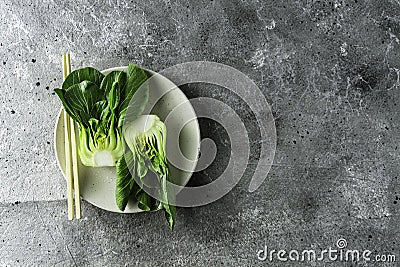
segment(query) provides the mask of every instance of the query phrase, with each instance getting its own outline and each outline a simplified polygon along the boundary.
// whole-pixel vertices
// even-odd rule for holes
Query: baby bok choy
[[[125,145],[122,136],[122,127],[128,106],[133,95],[137,98],[135,102],[135,112],[139,115],[143,112],[148,100],[148,86],[141,86],[148,78],[144,70],[133,64],[129,64],[127,73],[120,71],[112,71],[105,76],[96,69],[89,67],[76,70],[70,73],[62,85],[62,89],[54,89],[63,104],[64,109],[79,126],[79,155],[82,163],[87,166],[97,167],[104,166],[115,166],[117,161],[121,158],[124,153]],[[139,87],[142,92],[135,94]]]
[[[164,210],[170,228],[173,229],[175,218],[175,206],[172,205],[175,199],[175,195],[167,189],[167,181],[169,181],[169,173],[166,156],[166,125],[155,115],[143,115],[131,122],[126,122],[123,129],[123,135],[129,150],[118,162],[116,167],[117,171],[116,192],[116,203],[120,210],[124,210],[130,197],[133,196],[138,202],[138,207],[143,210],[148,211]],[[157,200],[145,192],[144,187],[148,190],[156,190]]]

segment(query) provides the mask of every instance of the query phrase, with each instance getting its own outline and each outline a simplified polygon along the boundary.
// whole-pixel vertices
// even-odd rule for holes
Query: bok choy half
[[[121,210],[124,210],[130,197],[133,196],[138,202],[138,207],[143,210],[150,211],[164,210],[168,222],[171,229],[173,229],[175,218],[175,207],[173,203],[175,199],[175,193],[168,190],[167,183],[170,179],[166,154],[166,125],[155,115],[144,115],[131,122],[125,123],[123,130],[124,138],[130,150],[125,156],[120,159],[117,164],[117,178],[116,203]],[[150,195],[157,196],[157,200],[145,192],[150,190],[154,192]]]
[[[117,161],[121,158],[124,152],[124,144],[122,136],[121,129],[129,103],[133,95],[142,98],[137,101],[135,108],[138,115],[142,113],[148,101],[148,88],[143,88],[140,94],[135,94],[138,89],[148,78],[144,70],[133,64],[130,64],[127,73],[120,71],[113,71],[105,76],[97,70],[89,67],[73,71],[65,80],[61,89],[54,89],[61,100],[64,108],[74,121],[78,123],[80,131],[79,136],[79,154],[82,164],[93,167],[110,166],[115,166]]]

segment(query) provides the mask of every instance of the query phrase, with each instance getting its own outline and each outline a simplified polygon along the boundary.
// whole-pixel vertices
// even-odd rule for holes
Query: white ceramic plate
[[[160,75],[157,75],[150,80],[150,87],[149,104],[169,90],[155,105],[151,113],[158,115],[163,122],[165,119],[175,107],[180,106],[179,112],[173,112],[166,123],[167,132],[167,157],[177,158],[174,154],[178,152],[179,148],[170,147],[168,144],[173,142],[168,142],[174,138],[171,133],[171,127],[179,127],[183,126],[179,136],[179,144],[182,154],[188,159],[193,161],[182,160],[179,166],[184,166],[184,169],[189,171],[182,171],[170,165],[171,176],[176,184],[184,186],[188,182],[195,167],[200,147],[200,131],[196,115],[192,106],[182,91],[168,79]],[[81,197],[92,204],[103,209],[114,212],[121,212],[116,205],[115,198],[115,167],[100,167],[96,168],[83,166],[79,161],[79,169],[80,189]],[[63,115],[63,110],[61,107],[55,127],[55,148],[58,164],[65,178],[64,128]],[[124,213],[133,213],[141,211],[133,200],[129,201]],[[114,70],[126,71],[128,67],[118,67],[102,71],[104,75]],[[154,75],[154,72],[147,70],[149,74]],[[76,135],[78,140],[78,133]]]

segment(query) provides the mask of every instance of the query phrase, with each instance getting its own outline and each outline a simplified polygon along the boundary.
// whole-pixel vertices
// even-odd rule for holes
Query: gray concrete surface
[[[272,249],[323,249],[336,246],[337,239],[346,238],[349,249],[369,249],[374,254],[394,254],[400,262],[399,204],[400,131],[400,4],[398,0],[268,1],[249,0],[169,1],[80,0],[72,1],[50,0],[21,1],[3,0],[0,4],[0,234],[0,266],[7,266],[272,266],[399,266],[395,263],[359,262],[264,262],[257,259],[257,252],[266,245]],[[264,184],[253,194],[246,190],[257,160],[259,149],[259,133],[252,114],[246,105],[223,89],[203,84],[192,84],[182,88],[189,97],[210,96],[224,101],[238,112],[248,128],[252,143],[251,162],[239,186],[219,201],[203,207],[178,209],[176,230],[170,232],[161,213],[126,215],[109,213],[84,202],[84,220],[69,222],[66,218],[65,184],[55,162],[53,147],[53,129],[60,102],[51,90],[61,83],[60,55],[68,51],[72,52],[73,68],[90,65],[99,69],[135,63],[156,71],[178,63],[197,60],[209,60],[233,66],[254,80],[271,104],[276,120],[278,140],[274,164]],[[229,141],[220,126],[206,120],[201,120],[202,135],[213,137],[218,146],[220,156],[208,169],[194,175],[190,183],[194,186],[210,181],[223,171],[229,151]]]

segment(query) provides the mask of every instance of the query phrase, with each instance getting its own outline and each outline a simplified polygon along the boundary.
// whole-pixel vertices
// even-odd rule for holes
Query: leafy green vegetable
[[[142,69],[135,65],[130,64],[128,68],[127,75],[128,79],[123,90],[124,97],[120,104],[119,109],[120,115],[118,123],[118,127],[122,127],[124,123],[125,119],[125,114],[129,119],[129,121],[133,121],[140,116],[143,112],[147,104],[149,96],[149,92],[148,83],[143,83],[146,81],[147,77],[146,73]],[[126,114],[129,105],[129,114]]]
[[[73,85],[78,84],[84,81],[89,81],[99,86],[104,77],[102,73],[95,69],[90,67],[85,67],[87,68],[77,69],[70,73],[64,81],[62,87],[62,89],[66,90],[67,89]]]
[[[56,92],[63,102],[63,103],[67,103],[68,110],[72,118],[79,123],[89,127],[88,123],[92,115],[91,113],[95,106],[96,102],[103,100],[104,92],[100,91],[97,85],[89,81],[82,81],[81,83],[75,84],[70,87],[66,90],[60,89],[55,89]]]
[[[148,102],[148,91],[149,89],[147,85],[141,86],[146,80],[147,76],[144,70],[133,64],[128,65],[128,74],[121,71],[113,71],[105,76],[97,70],[89,67],[73,71],[65,80],[61,89],[55,89],[66,111],[79,125],[80,130],[79,137],[79,153],[82,163],[87,166],[97,167],[104,166],[115,166],[117,161],[122,157],[125,145],[121,134],[122,128],[117,124],[125,118],[127,107],[133,96],[139,116],[143,111]],[[134,92],[141,88],[137,96]]]
[[[135,170],[135,162],[132,151],[128,151],[117,163],[116,168],[117,173],[116,186],[116,194],[115,194],[117,206],[121,211],[125,210],[127,204],[130,198],[132,198],[138,201],[138,207],[145,211],[156,211],[162,209],[161,203],[147,194],[135,181],[134,177],[132,175],[136,175]]]
[[[129,122],[123,129],[123,136],[131,152],[126,154],[126,158],[122,158],[117,165],[117,186],[116,201],[119,208],[124,211],[128,199],[133,194],[138,201],[139,208],[149,211],[163,209],[171,229],[173,229],[176,213],[175,206],[173,206],[175,199],[175,193],[167,190],[167,182],[169,179],[169,173],[166,156],[166,125],[155,115],[149,115],[145,116],[141,116],[133,122]],[[147,194],[143,189],[144,187],[156,189],[161,197],[160,201],[156,200]],[[156,176],[158,185],[154,187],[153,183],[147,179],[149,175],[146,175],[149,171]],[[135,183],[135,177],[140,182],[140,186],[136,188],[132,185]],[[131,164],[131,176],[125,171]]]
[[[134,166],[133,155],[130,151],[123,156],[119,159],[116,165],[116,171],[117,175],[116,184],[116,191],[115,196],[117,205],[120,210],[124,210],[133,191],[135,184],[135,180],[131,178],[131,172],[134,172],[129,170],[128,166]]]

